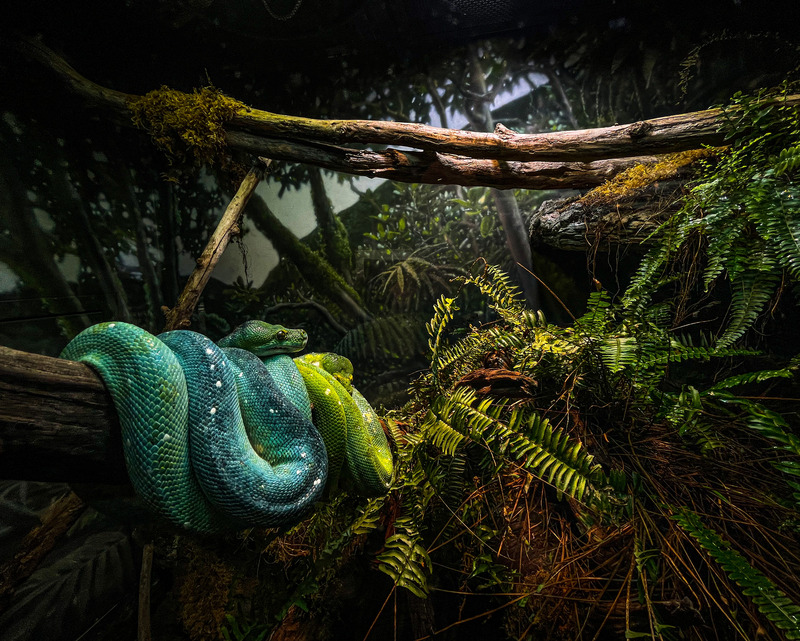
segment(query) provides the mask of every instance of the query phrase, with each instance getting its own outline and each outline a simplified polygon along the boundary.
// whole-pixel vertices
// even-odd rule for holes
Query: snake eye
[[[280,341],[281,341],[285,340],[287,335],[286,331],[282,330],[280,330],[276,332],[276,339]]]

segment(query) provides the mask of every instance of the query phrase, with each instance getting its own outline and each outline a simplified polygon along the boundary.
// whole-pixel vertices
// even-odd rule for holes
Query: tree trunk
[[[310,167],[309,171],[312,202],[315,217],[323,239],[326,257],[331,264],[346,281],[351,284],[351,272],[352,254],[347,236],[347,230],[335,214],[331,203],[326,191],[321,170],[316,167]]]

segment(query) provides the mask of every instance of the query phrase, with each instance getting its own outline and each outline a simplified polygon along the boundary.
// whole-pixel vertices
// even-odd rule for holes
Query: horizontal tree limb
[[[322,144],[372,144],[406,146],[426,152],[494,161],[522,161],[571,163],[658,154],[695,149],[705,145],[718,146],[724,142],[720,127],[724,115],[720,108],[649,119],[633,123],[600,128],[532,134],[517,133],[499,124],[493,133],[449,129],[414,123],[362,120],[325,120],[277,114],[255,109],[249,109],[231,119],[226,128],[228,134],[255,134],[261,138],[301,141],[303,145]],[[94,105],[104,107],[130,119],[127,103],[139,97],[102,87],[83,77],[62,59],[38,41],[16,41],[12,47],[52,69],[70,89]],[[409,154],[395,149],[372,156],[363,153],[359,161],[368,165],[370,161],[376,162],[375,171],[398,171],[389,161],[391,154]],[[453,164],[439,158],[440,167],[427,160],[430,172],[444,172],[439,183],[452,179]],[[230,146],[247,149],[254,143],[252,138],[233,136]],[[287,157],[292,147],[286,147],[286,159],[312,163],[315,157],[305,148],[306,160]],[[785,98],[785,105],[800,106],[800,94]],[[470,168],[461,160],[461,173],[481,169],[482,165]],[[327,152],[336,156],[339,152],[328,149],[317,152],[324,158]],[[514,174],[513,169],[505,174],[510,181]],[[495,175],[487,165],[482,171]],[[347,164],[356,163],[353,157]]]
[[[121,484],[128,482],[117,415],[110,395],[100,377],[86,364],[24,352],[0,346],[0,478],[27,480]]]
[[[402,151],[394,149],[376,151],[300,141],[277,140],[240,132],[229,132],[226,137],[230,147],[273,159],[306,163],[339,172],[375,178],[383,178],[401,182],[471,186],[483,186],[505,189],[515,188],[545,190],[554,189],[582,189],[598,186],[624,170],[641,163],[657,161],[655,156],[648,156],[581,162],[526,162],[489,160],[427,152]]]

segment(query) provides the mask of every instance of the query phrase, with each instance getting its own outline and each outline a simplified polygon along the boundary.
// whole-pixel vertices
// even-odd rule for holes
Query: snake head
[[[301,329],[291,329],[278,325],[269,324],[263,321],[251,320],[240,325],[227,336],[218,341],[219,347],[235,347],[247,350],[261,357],[287,353],[294,353],[303,349],[307,342],[307,333]]]

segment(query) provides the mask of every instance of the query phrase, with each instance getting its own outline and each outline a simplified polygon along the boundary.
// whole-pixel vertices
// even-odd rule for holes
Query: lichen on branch
[[[225,137],[225,125],[235,116],[246,112],[250,109],[242,103],[225,95],[217,88],[209,86],[196,89],[191,93],[185,93],[165,86],[128,102],[134,125],[149,132],[156,146],[165,154],[172,165],[200,167],[205,164],[211,165],[218,164],[225,166],[230,162]]]
[[[719,155],[719,148],[704,148],[667,154],[660,156],[657,162],[642,163],[626,169],[604,183],[586,193],[581,199],[581,203],[588,204],[611,203],[623,198],[636,195],[655,182],[675,178],[681,169],[699,160]]]

